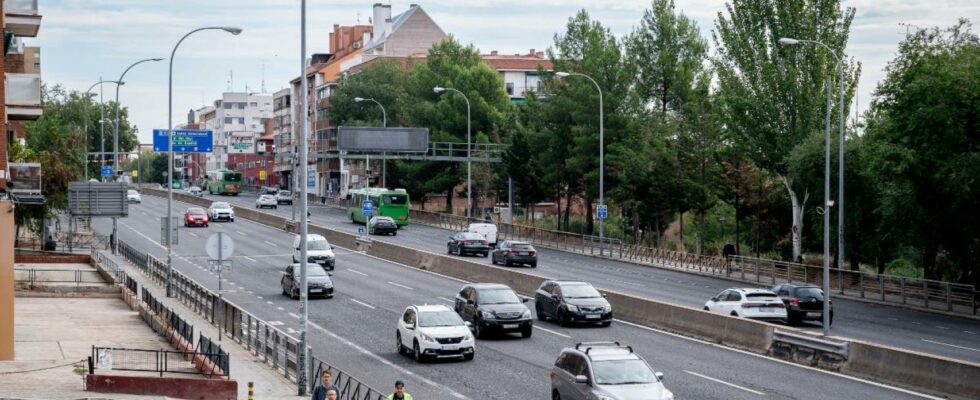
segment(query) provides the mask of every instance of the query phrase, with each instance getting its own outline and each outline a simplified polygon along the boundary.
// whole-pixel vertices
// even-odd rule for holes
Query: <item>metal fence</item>
[[[315,386],[322,375],[322,371],[326,369],[330,371],[333,382],[340,390],[338,400],[382,400],[386,399],[385,395],[366,385],[342,371],[331,366],[315,358],[311,358],[311,364],[309,382]]]
[[[40,284],[47,283],[67,283],[72,284],[78,289],[83,284],[104,284],[105,282],[97,270],[63,269],[26,268],[18,267],[14,269],[14,283],[27,284],[32,290]]]
[[[89,373],[94,374],[96,370],[109,370],[155,372],[162,376],[166,373],[198,374],[202,372],[193,365],[196,358],[201,357],[208,359],[214,358],[227,360],[227,353],[221,354],[167,350],[158,350],[100,347],[92,346],[92,353],[88,359]],[[227,376],[227,370],[223,369],[219,371],[211,371],[209,375]]]
[[[230,359],[229,354],[222,349],[220,345],[216,344],[207,337],[203,335],[200,335],[198,341],[197,352],[200,353],[210,360],[213,366],[219,368],[225,374],[227,374],[229,370]],[[213,367],[209,372],[213,373]]]
[[[299,357],[299,341],[276,327],[224,299],[220,303],[217,294],[206,288],[177,270],[172,270],[173,293],[177,299],[216,326],[230,339],[238,343],[262,361],[290,380],[297,381],[297,365]],[[124,241],[119,241],[120,254],[139,269],[152,280],[162,285],[166,285],[166,264],[151,255],[139,251]],[[337,377],[344,376],[341,388],[348,387],[351,391],[343,390],[341,400],[384,400],[380,393],[361,381],[338,369],[332,368]],[[312,371],[326,364],[312,356],[308,357]],[[310,389],[314,387],[315,379],[309,379]],[[306,354],[312,354],[308,348]]]
[[[156,314],[167,324],[166,327],[174,329],[174,333],[184,339],[189,343],[194,343],[193,325],[189,324],[172,309],[167,307],[161,302],[157,300],[153,294],[144,287],[141,292],[141,299],[147,306],[150,310]]]

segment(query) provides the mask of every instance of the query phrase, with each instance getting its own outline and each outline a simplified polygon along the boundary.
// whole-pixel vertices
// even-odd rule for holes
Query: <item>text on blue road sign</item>
[[[210,153],[213,149],[213,131],[209,130],[194,130],[174,129],[173,149],[175,153]],[[153,129],[153,148],[154,152],[168,152],[168,137],[166,129]]]

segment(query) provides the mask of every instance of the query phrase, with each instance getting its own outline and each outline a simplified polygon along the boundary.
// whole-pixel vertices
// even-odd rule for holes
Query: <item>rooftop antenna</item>
[[[356,21],[358,25],[360,24],[360,20],[361,14],[359,10],[356,14]]]
[[[233,75],[233,70],[229,70],[229,86],[228,90],[229,92],[233,91],[234,84]]]
[[[261,93],[265,93],[266,92],[264,74],[264,67],[265,61],[263,58],[262,62],[261,77],[262,78],[261,83]]]

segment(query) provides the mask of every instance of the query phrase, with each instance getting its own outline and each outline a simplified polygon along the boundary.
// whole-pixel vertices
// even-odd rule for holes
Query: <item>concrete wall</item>
[[[233,380],[192,378],[164,378],[148,376],[137,376],[102,374],[88,374],[86,378],[86,387],[88,391],[102,393],[113,393],[154,396],[164,396],[181,399],[210,400],[234,400],[237,396],[237,382]]]
[[[13,203],[9,201],[0,201],[0,361],[15,360],[14,347],[15,334],[14,330],[15,318],[14,309],[14,217],[13,208]],[[0,138],[0,141],[5,141],[5,138]]]
[[[980,364],[966,362],[858,341],[850,341],[849,359],[842,369],[845,374],[862,376],[903,386],[927,388],[939,393],[950,394],[969,399],[980,399]]]

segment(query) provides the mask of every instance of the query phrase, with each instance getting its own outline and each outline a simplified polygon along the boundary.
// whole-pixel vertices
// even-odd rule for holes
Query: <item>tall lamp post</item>
[[[95,86],[100,86],[100,111],[101,115],[100,120],[100,125],[104,125],[104,109],[101,94],[101,84],[108,83],[113,83],[119,85],[125,84],[120,81],[102,80],[101,78],[99,81],[90,86],[90,87],[85,93],[86,97],[92,94],[91,92]],[[83,128],[85,135],[86,148],[85,165],[85,179],[88,180],[88,162],[89,144],[87,132],[87,123],[88,119],[86,118],[83,123]],[[104,136],[102,139],[103,147],[102,151],[104,152]]]
[[[604,115],[603,96],[601,88],[597,82],[591,77],[585,74],[573,72],[556,72],[555,76],[562,78],[570,76],[576,76],[583,77],[591,81],[598,91],[599,99],[599,202],[597,209],[604,207]],[[604,218],[599,218],[600,255],[604,255]]]
[[[830,208],[834,205],[830,198],[830,167],[831,123],[830,119],[832,92],[830,84],[828,84],[828,90],[825,139],[826,143],[825,156],[825,186],[824,221],[824,257],[823,289],[824,293],[823,316],[822,324],[824,336],[829,335],[830,323],[829,316],[830,304],[830,276],[829,267],[830,257],[829,244]],[[844,81],[842,59],[828,46],[822,42],[809,40],[801,40],[790,38],[779,38],[778,43],[782,46],[790,46],[800,44],[807,44],[821,46],[837,61],[837,68],[839,76],[839,124],[840,128],[839,159],[839,201],[838,259],[840,263],[844,262],[843,224],[844,218],[844,93]]]
[[[465,214],[467,218],[471,217],[472,200],[471,191],[471,184],[472,180],[471,169],[471,151],[472,147],[471,138],[471,108],[470,103],[466,95],[462,92],[454,88],[434,87],[433,90],[435,94],[440,94],[446,91],[456,92],[464,98],[467,106],[467,199],[466,212]]]
[[[173,217],[173,181],[174,161],[173,140],[172,117],[173,83],[173,63],[175,54],[181,43],[189,36],[197,32],[205,30],[223,30],[234,35],[240,34],[242,30],[236,27],[202,27],[189,32],[182,37],[173,48],[169,62],[168,83],[168,128],[167,132],[168,152],[167,177],[167,212],[166,217],[167,258],[166,291],[167,297],[173,297],[172,272],[173,245],[172,241],[173,229],[172,223]]]
[[[367,98],[355,97],[354,100],[356,102],[369,101],[374,103],[378,105],[382,111],[383,119],[383,127],[386,128],[387,124],[386,110],[382,104],[376,100],[372,98]],[[383,160],[382,183],[382,187],[387,188],[386,171],[386,153],[383,153]]]

